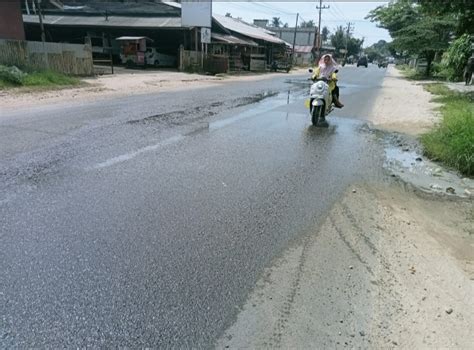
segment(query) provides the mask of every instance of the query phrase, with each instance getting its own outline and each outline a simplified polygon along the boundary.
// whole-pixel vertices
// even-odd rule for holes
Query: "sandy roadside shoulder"
[[[474,238],[467,223],[472,219],[472,205],[466,201],[441,202],[435,198],[422,198],[397,186],[379,187],[361,185],[349,190],[341,201],[335,205],[320,228],[308,236],[303,243],[290,249],[267,270],[234,322],[217,344],[218,349],[270,348],[307,349],[311,348],[414,349],[436,348],[453,349],[470,349],[474,343],[474,306],[471,301],[474,290]]]
[[[82,79],[85,85],[81,87],[42,91],[33,90],[27,91],[23,89],[0,90],[0,110],[10,110],[20,108],[27,108],[40,105],[63,103],[72,101],[76,102],[101,100],[107,98],[182,90],[211,87],[229,82],[266,80],[280,76],[289,76],[301,73],[300,69],[294,70],[289,73],[248,74],[242,75],[230,75],[222,77],[164,71],[131,71],[120,69],[118,74],[112,75],[104,75],[93,78]]]
[[[424,90],[422,84],[409,81],[391,64],[388,68],[382,84],[382,88],[375,101],[374,106],[371,112],[368,116],[368,120],[371,121],[376,128],[404,133],[415,136],[423,133],[427,131],[435,125],[439,118],[435,110],[439,105],[432,102],[432,95],[428,92]]]

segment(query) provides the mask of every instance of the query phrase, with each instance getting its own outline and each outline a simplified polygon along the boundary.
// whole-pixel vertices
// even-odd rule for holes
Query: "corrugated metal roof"
[[[219,42],[222,42],[228,44],[238,45],[253,46],[258,46],[258,44],[250,40],[247,40],[230,35],[214,33],[211,33],[211,38]]]
[[[136,17],[114,16],[109,16],[107,21],[104,16],[76,16],[46,15],[42,22],[46,25],[69,26],[91,26],[114,27],[124,27],[147,28],[168,28],[181,29],[181,17]],[[23,19],[24,23],[39,23],[38,15],[23,15]]]
[[[99,0],[60,0],[64,5],[61,10],[61,6],[54,6],[47,1],[43,1],[43,9],[46,14],[61,14],[68,13],[73,14],[77,13],[98,14],[102,14],[106,11],[112,15],[127,15],[146,16],[155,15],[167,17],[180,17],[180,5],[175,3],[166,1],[162,2],[156,1],[146,1],[142,0],[136,1],[108,0],[109,1]]]
[[[218,15],[213,15],[213,18],[222,26],[228,30],[232,31],[251,38],[261,40],[272,43],[281,44],[285,44],[285,42],[279,38],[273,35],[270,35],[269,31],[234,18]]]

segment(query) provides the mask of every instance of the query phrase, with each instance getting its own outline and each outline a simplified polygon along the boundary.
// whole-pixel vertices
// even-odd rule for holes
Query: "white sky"
[[[290,27],[294,27],[296,19],[296,13],[300,13],[300,18],[299,22],[313,20],[317,25],[318,21],[318,11],[316,8],[320,1],[258,1],[254,0],[242,1],[235,1],[213,0],[212,4],[213,8],[213,13],[224,15],[228,12],[234,17],[241,17],[245,22],[253,23],[253,19],[268,19],[271,21],[272,17],[279,17],[283,23],[288,23]],[[323,5],[331,7],[322,11],[322,19],[321,26],[327,26],[332,33],[335,28],[340,25],[346,26],[349,21],[354,23],[353,37],[364,38],[364,47],[369,46],[381,39],[391,41],[389,34],[385,29],[379,28],[373,23],[364,19],[368,12],[376,7],[387,3],[388,1],[327,1],[323,1]]]

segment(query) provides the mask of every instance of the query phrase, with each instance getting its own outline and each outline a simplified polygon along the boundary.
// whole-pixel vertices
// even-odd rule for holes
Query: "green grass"
[[[14,87],[19,85],[15,85],[8,81],[4,80],[5,79],[0,78],[0,89],[4,89]]]
[[[26,76],[23,80],[23,86],[30,87],[34,87],[43,86],[48,87],[63,86],[78,85],[80,82],[80,80],[74,77],[66,76],[66,75],[51,71],[43,71],[41,72],[34,72]]]
[[[18,81],[13,81],[6,76],[0,76],[0,88],[5,89],[17,87],[46,88],[51,88],[71,86],[75,86],[80,84],[82,82],[77,78],[73,77],[52,71],[41,71],[39,72],[32,72],[27,74]]]
[[[432,77],[427,77],[423,68],[423,71],[417,70],[413,68],[411,68],[407,65],[405,64],[403,65],[397,65],[396,68],[400,70],[400,71],[404,77],[410,80],[420,80],[435,79]]]
[[[429,84],[425,86],[426,90],[437,96],[433,100],[442,104],[440,110],[442,117],[441,123],[432,130],[421,137],[421,141],[424,147],[425,154],[432,159],[440,161],[445,164],[458,170],[463,174],[469,176],[474,176],[474,101],[473,94],[464,94],[452,91],[443,84]]]

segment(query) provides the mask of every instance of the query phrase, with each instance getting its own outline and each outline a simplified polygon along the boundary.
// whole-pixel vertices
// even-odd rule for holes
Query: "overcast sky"
[[[225,15],[228,11],[234,17],[240,17],[249,23],[253,23],[253,19],[267,19],[271,20],[272,17],[279,17],[283,23],[288,23],[290,27],[294,27],[296,19],[296,13],[300,13],[300,20],[308,21],[313,20],[317,25],[318,19],[318,11],[316,8],[320,1],[296,1],[292,2],[282,1],[231,1],[213,0],[213,13]],[[364,37],[364,47],[369,46],[381,39],[391,42],[391,38],[386,30],[379,28],[373,23],[364,19],[368,12],[376,7],[387,3],[389,1],[323,1],[323,5],[329,6],[329,9],[322,10],[322,21],[321,26],[327,26],[332,33],[338,25],[346,26],[349,21],[354,24],[353,36],[360,38]]]

